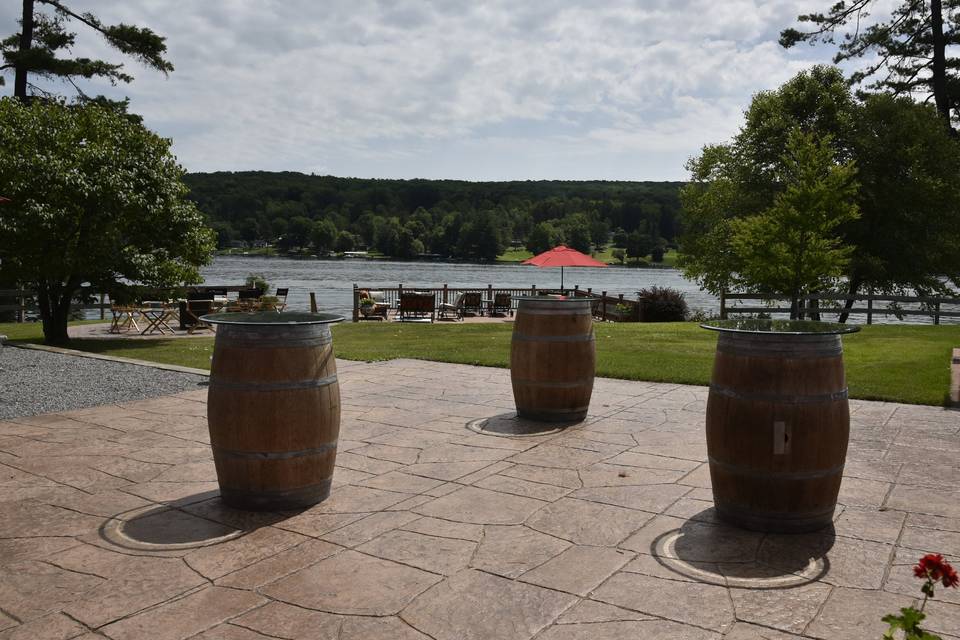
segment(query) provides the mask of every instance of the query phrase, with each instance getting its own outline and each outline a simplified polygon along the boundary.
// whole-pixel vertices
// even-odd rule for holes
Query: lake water
[[[539,288],[559,288],[560,269],[508,264],[479,264],[353,259],[326,260],[239,256],[217,256],[212,264],[201,270],[207,285],[241,285],[248,275],[254,273],[263,275],[272,288],[289,287],[288,305],[295,309],[308,309],[310,291],[316,293],[318,307],[323,311],[339,313],[349,316],[352,312],[352,290],[355,283],[363,287],[397,287],[400,283],[406,288],[472,287],[526,288],[535,285]],[[564,270],[564,283],[569,289],[578,284],[581,289],[593,288],[596,292],[607,291],[609,295],[622,294],[635,299],[637,290],[652,286],[669,287],[682,291],[691,310],[718,311],[719,300],[680,275],[676,269],[638,268],[612,266],[605,268],[568,268]]]

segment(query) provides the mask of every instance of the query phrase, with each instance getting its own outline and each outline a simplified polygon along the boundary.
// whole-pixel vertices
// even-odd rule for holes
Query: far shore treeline
[[[639,259],[649,255],[658,258],[666,247],[674,245],[678,232],[680,182],[554,181],[473,182],[452,180],[401,180],[346,178],[295,173],[296,172],[239,172],[194,173],[184,176],[192,198],[217,232],[219,248],[272,246],[282,251],[322,254],[366,249],[386,256],[408,258],[423,255],[474,261],[493,261],[508,248],[525,248],[537,254],[562,242],[585,252],[602,250],[607,245],[623,248],[615,257]]]

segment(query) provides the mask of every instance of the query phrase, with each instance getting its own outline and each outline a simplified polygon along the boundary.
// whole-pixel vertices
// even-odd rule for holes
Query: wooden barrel
[[[720,331],[706,414],[706,432],[710,471],[716,511],[722,520],[748,529],[775,532],[805,532],[831,525],[842,477],[849,434],[849,413],[840,334],[823,333],[791,334],[784,333]]]
[[[522,418],[548,422],[572,422],[582,420],[586,417],[592,392],[595,367],[595,348],[590,299],[565,299],[543,296],[534,298],[519,298],[514,324],[511,349],[511,379],[518,416]]]
[[[327,314],[262,312],[213,314],[202,319],[217,325],[208,395],[208,420],[212,450],[222,499],[229,505],[243,509],[266,510],[294,509],[314,505],[329,496],[336,455],[340,418],[340,395],[329,323],[344,319]]]

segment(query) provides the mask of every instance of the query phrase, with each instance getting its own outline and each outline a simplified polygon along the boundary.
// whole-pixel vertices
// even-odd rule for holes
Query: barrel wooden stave
[[[816,530],[831,524],[840,486],[849,433],[849,413],[839,336],[746,336],[721,333],[707,406],[707,442],[715,504],[720,518],[746,528],[766,531],[797,532]]]
[[[208,414],[214,459],[223,500],[233,506],[248,509],[294,509],[315,504],[328,496],[334,468],[340,416],[340,396],[329,328],[324,325],[308,325],[284,329],[278,337],[276,328],[221,326],[216,339],[208,399]]]
[[[518,415],[522,418],[550,422],[571,422],[585,419],[592,393],[595,365],[595,352],[589,300],[582,304],[546,299],[542,300],[521,300],[517,310],[511,347],[511,378]]]

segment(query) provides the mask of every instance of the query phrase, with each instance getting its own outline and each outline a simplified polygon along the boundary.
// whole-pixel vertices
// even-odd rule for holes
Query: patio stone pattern
[[[234,511],[220,502],[206,427],[205,390],[153,399],[0,421],[0,640],[136,639],[259,640],[266,638],[364,640],[589,640],[649,638],[712,640],[878,638],[884,627],[879,618],[917,600],[920,585],[909,569],[923,553],[938,552],[960,562],[960,411],[929,407],[851,400],[851,444],[833,528],[793,537],[744,531],[719,523],[713,509],[704,433],[706,387],[597,379],[588,420],[559,431],[513,437],[479,433],[467,426],[479,420],[510,421],[514,411],[508,370],[403,360],[378,363],[338,362],[342,395],[340,450],[331,498],[302,512]],[[925,625],[948,640],[960,640],[960,592],[939,590]]]

